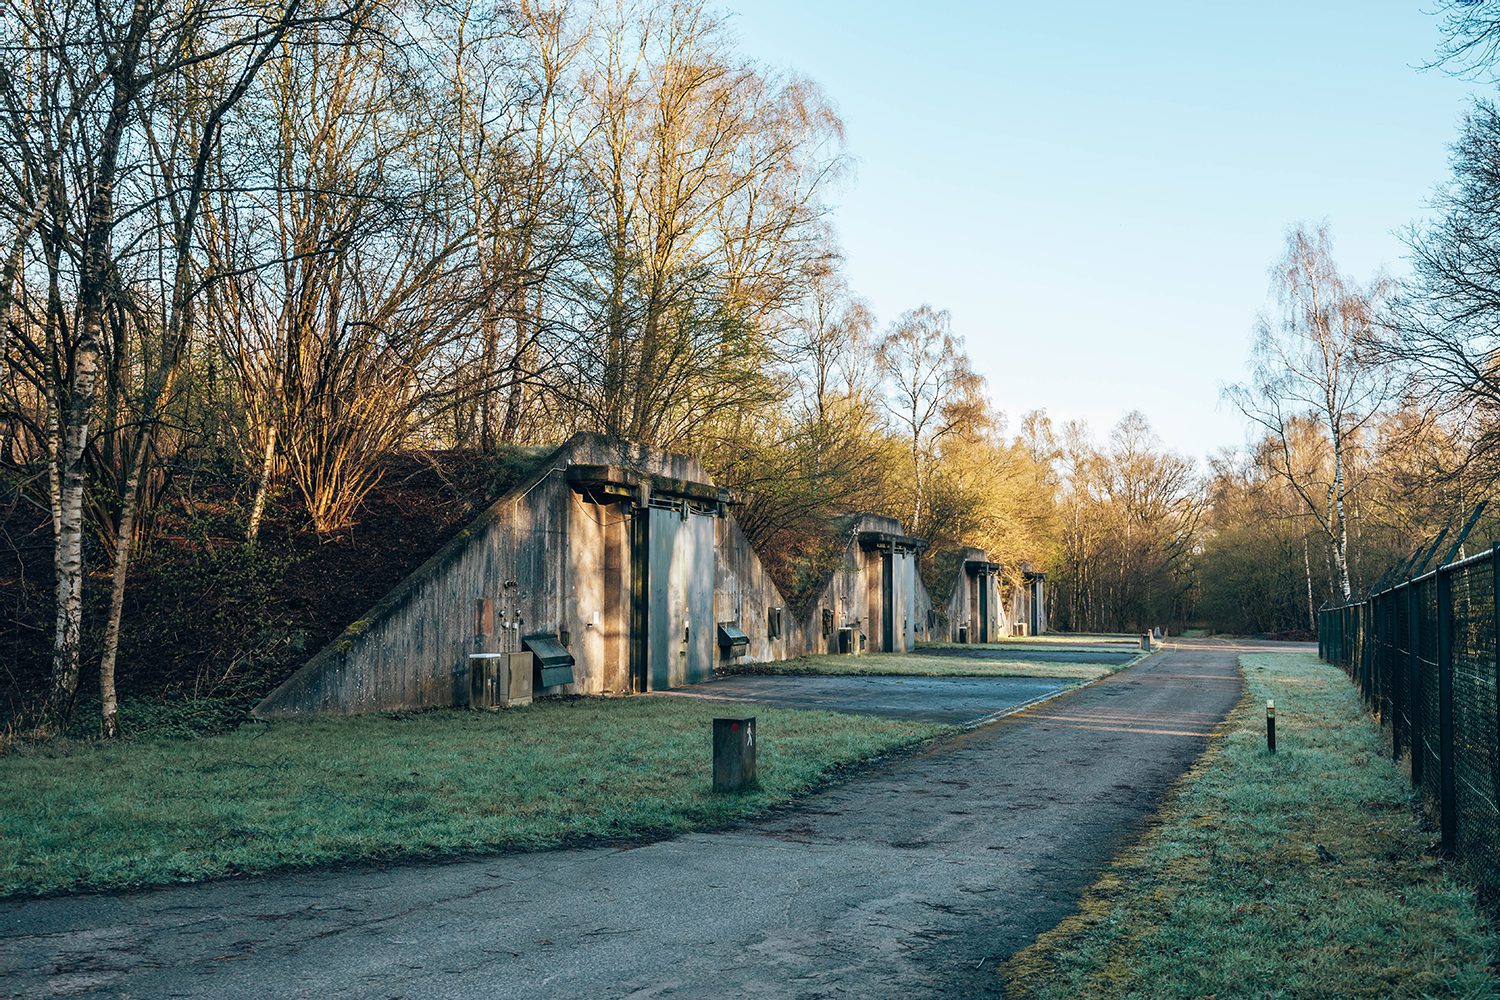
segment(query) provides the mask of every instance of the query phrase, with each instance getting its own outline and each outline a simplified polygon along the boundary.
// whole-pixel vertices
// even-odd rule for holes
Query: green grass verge
[[[1495,996],[1496,938],[1467,890],[1426,850],[1432,838],[1420,827],[1407,782],[1382,754],[1382,740],[1344,674],[1307,653],[1243,656],[1247,693],[1205,756],[1175,789],[1152,831],[1115,861],[1107,875],[1086,894],[1079,912],[1000,968],[1009,995],[1038,997],[1156,997]],[[1264,703],[1275,697],[1279,719],[1277,754],[1265,752]]]
[[[952,727],[757,706],[760,788],[737,795],[714,794],[710,787],[710,721],[723,707],[681,699],[551,700],[502,713],[440,711],[408,715],[313,719],[249,725],[232,733],[189,740],[156,738],[119,743],[42,746],[0,757],[0,896],[166,883],[355,859],[427,856],[509,849],[532,850],[603,839],[641,838],[720,825],[771,808],[834,778],[841,768],[951,732]]]
[[[974,677],[1028,677],[1090,680],[1105,676],[1119,669],[1108,665],[937,655],[923,655],[920,650],[914,653],[871,653],[858,655],[836,654],[809,655],[783,661],[745,663],[719,671],[728,674],[783,675]]]

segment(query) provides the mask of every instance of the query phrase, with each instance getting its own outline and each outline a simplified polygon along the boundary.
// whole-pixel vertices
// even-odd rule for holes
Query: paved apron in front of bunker
[[[763,704],[786,708],[814,709],[962,725],[975,723],[1071,686],[1075,681],[1051,678],[996,677],[826,676],[768,676],[735,676],[661,694],[667,697],[684,697],[738,704]]]
[[[1096,665],[1122,666],[1139,655],[1140,649],[1062,650],[1053,648],[1047,649],[1033,647],[1003,648],[961,645],[957,646],[918,646],[914,651],[914,655],[931,656],[947,656],[978,660],[1007,661],[1026,661],[1046,663],[1074,663]]]

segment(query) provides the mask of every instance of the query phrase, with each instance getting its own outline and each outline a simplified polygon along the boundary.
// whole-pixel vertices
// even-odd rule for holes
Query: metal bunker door
[[[661,690],[707,679],[711,674],[714,636],[713,599],[715,525],[713,513],[702,513],[679,504],[671,507],[651,507],[648,511],[648,551],[645,568],[647,685],[649,690]]]
[[[894,637],[895,586],[894,571],[895,561],[893,552],[882,553],[881,564],[882,582],[881,603],[882,637],[881,651],[890,652],[895,650]]]
[[[978,577],[979,587],[979,642],[984,643],[990,642],[990,622],[989,597],[991,586],[991,578],[986,572],[981,572]]]

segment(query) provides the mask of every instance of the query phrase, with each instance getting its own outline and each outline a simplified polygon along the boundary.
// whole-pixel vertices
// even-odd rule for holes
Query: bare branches
[[[1320,524],[1329,539],[1339,585],[1345,597],[1351,592],[1346,502],[1356,483],[1349,473],[1347,457],[1369,423],[1392,397],[1395,376],[1390,368],[1374,363],[1381,329],[1375,318],[1391,288],[1382,277],[1362,287],[1337,271],[1326,226],[1311,233],[1299,225],[1288,232],[1286,253],[1272,270],[1273,288],[1282,315],[1260,318],[1248,382],[1228,388],[1226,394],[1242,412],[1280,444],[1280,461],[1274,466]],[[1332,459],[1326,479],[1294,456],[1293,441],[1309,421],[1326,439]]]

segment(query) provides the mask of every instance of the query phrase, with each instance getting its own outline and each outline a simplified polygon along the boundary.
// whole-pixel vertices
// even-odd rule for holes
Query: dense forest
[[[5,0],[0,32],[0,464],[0,711],[8,726],[46,734],[67,726],[84,700],[106,736],[117,734],[119,695],[242,698],[342,626],[339,616],[391,585],[549,444],[588,429],[694,454],[743,499],[739,522],[783,575],[836,516],[860,510],[893,515],[936,545],[980,544],[1016,579],[1025,566],[1050,571],[1055,627],[1106,631],[1193,624],[1234,632],[1305,632],[1315,606],[1359,589],[1490,492],[1500,248],[1496,240],[1500,111],[1481,103],[1463,124],[1439,217],[1410,235],[1412,279],[1357,281],[1339,272],[1326,231],[1297,226],[1271,276],[1277,309],[1261,319],[1249,378],[1227,392],[1258,428],[1254,447],[1219,454],[1206,470],[1164,446],[1136,412],[1097,439],[1086,426],[1004,411],[1005,389],[974,370],[946,310],[917,302],[903,315],[878,318],[845,279],[830,206],[851,165],[836,104],[813,82],[747,56],[722,16],[701,0],[406,3],[390,0],[31,5]],[[1460,6],[1448,21],[1454,64],[1483,72],[1500,28]]]

